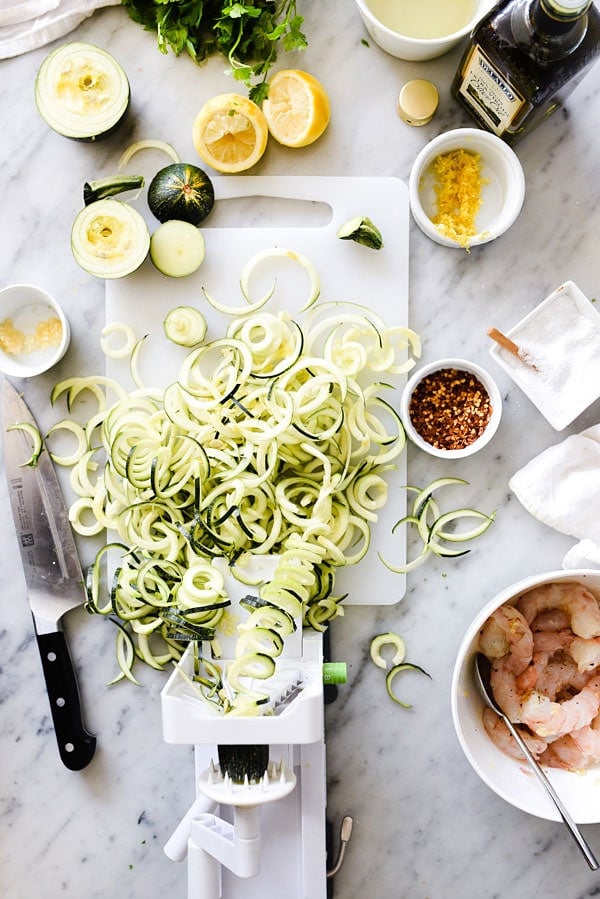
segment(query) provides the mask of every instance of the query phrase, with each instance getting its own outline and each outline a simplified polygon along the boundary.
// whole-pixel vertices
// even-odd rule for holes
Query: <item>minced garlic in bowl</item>
[[[27,378],[45,372],[59,361],[67,350],[70,340],[70,325],[61,308],[54,298],[44,290],[33,285],[17,284],[0,290],[0,371],[13,377]]]
[[[53,315],[36,322],[33,332],[29,332],[16,327],[12,319],[8,318],[0,322],[0,349],[12,356],[20,356],[51,347],[59,347],[62,338],[63,330],[61,321],[57,316]]]

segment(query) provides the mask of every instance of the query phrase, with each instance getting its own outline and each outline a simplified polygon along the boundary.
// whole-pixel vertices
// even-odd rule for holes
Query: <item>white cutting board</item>
[[[125,322],[133,326],[138,336],[149,335],[140,356],[140,370],[148,386],[165,386],[175,374],[184,352],[166,341],[161,324],[168,310],[179,304],[199,305],[209,324],[207,339],[224,336],[228,320],[206,303],[202,288],[221,303],[237,307],[244,302],[239,290],[239,275],[250,258],[260,251],[279,246],[304,254],[317,268],[321,283],[320,302],[349,301],[369,306],[390,325],[408,325],[408,263],[409,207],[407,186],[394,177],[311,177],[245,176],[214,178],[216,206],[202,229],[206,244],[206,257],[198,272],[184,279],[171,279],[159,273],[148,259],[134,275],[106,283],[106,323]],[[407,556],[404,529],[392,535],[392,525],[405,514],[406,453],[402,453],[389,477],[389,500],[373,530],[370,551],[361,562],[338,573],[335,593],[348,592],[347,604],[394,604],[404,596],[405,576],[392,573],[379,561],[377,550],[395,564],[402,564]],[[276,275],[279,286],[264,310],[288,309],[303,324],[297,313],[307,296],[308,276],[299,265],[281,264],[260,283],[260,275],[250,283],[253,295],[260,296]],[[382,232],[385,247],[378,251],[336,237],[338,227],[354,216],[368,215]],[[142,195],[135,204],[153,230],[157,226]],[[107,373],[124,378],[124,363],[107,360]],[[400,388],[407,376],[391,377],[386,374],[382,379]],[[384,391],[385,400],[398,407],[399,392]]]

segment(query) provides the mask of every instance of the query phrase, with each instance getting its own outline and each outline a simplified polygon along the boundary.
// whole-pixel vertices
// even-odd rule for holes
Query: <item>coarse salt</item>
[[[600,316],[587,298],[573,282],[567,281],[540,304],[507,334],[519,346],[522,355],[520,359],[501,347],[494,346],[490,352],[556,430],[562,430],[600,396]]]

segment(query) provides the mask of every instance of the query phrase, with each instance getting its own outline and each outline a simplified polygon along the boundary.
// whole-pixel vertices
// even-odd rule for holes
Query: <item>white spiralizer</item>
[[[267,681],[260,681],[260,689],[268,691],[272,712],[252,718],[221,715],[200,698],[190,682],[195,659],[190,645],[161,693],[163,735],[166,742],[195,745],[196,797],[164,848],[172,860],[188,862],[188,899],[248,899],[262,895],[274,899],[324,899],[328,896],[326,834],[326,758],[324,732],[323,635],[300,627],[287,638],[274,675]],[[217,746],[268,744],[270,762],[264,778],[258,783],[235,784],[219,770]],[[342,853],[350,834],[351,819],[346,817],[342,834]],[[234,610],[240,599],[231,595],[241,584],[230,591]]]

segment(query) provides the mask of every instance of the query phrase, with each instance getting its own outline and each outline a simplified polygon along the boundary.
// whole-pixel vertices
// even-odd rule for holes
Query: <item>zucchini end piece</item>
[[[369,217],[359,216],[351,219],[344,224],[338,229],[337,234],[338,238],[345,240],[351,240],[369,248],[378,250],[383,247],[383,239],[380,231]]]

